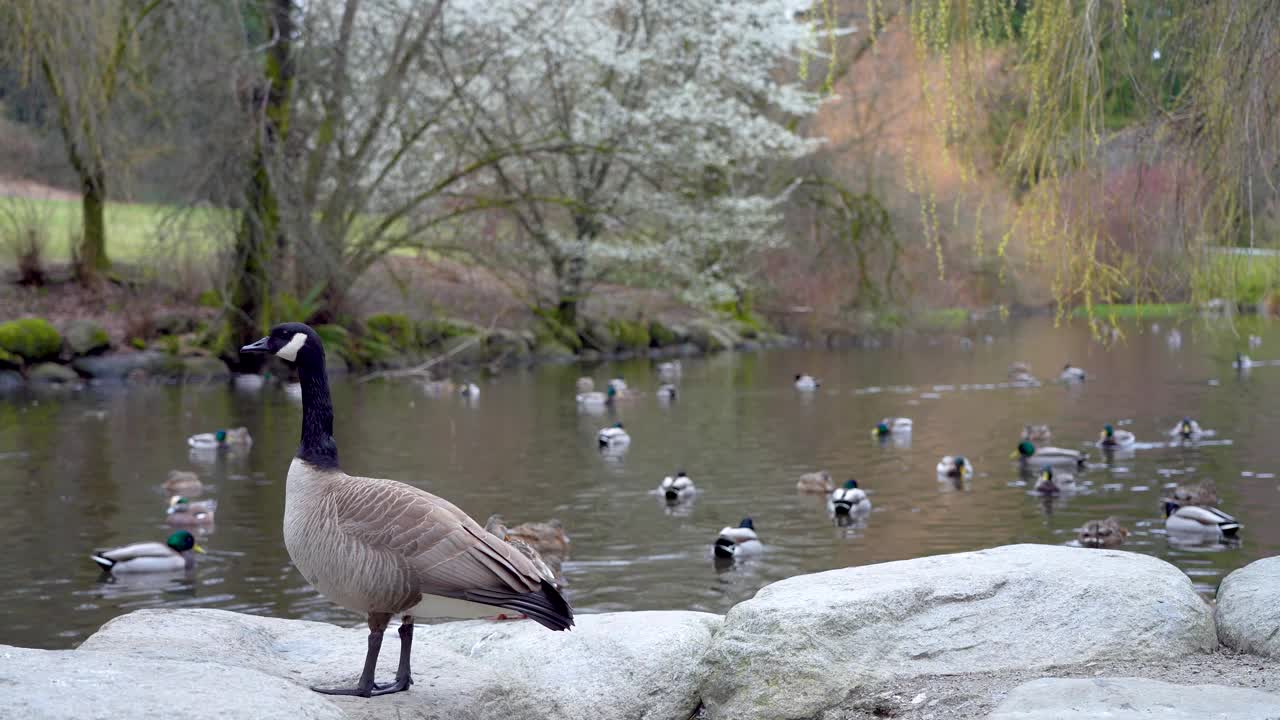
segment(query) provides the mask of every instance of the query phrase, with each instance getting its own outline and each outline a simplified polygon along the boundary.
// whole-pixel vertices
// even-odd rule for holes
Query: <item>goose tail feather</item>
[[[511,610],[522,613],[550,630],[559,631],[567,630],[574,626],[573,612],[561,593],[554,585],[543,579],[539,590],[523,593],[508,590],[480,589],[469,590],[463,593],[463,599]]]

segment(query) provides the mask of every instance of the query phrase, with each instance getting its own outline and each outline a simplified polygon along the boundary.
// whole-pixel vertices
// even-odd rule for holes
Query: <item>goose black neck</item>
[[[315,467],[336,469],[338,465],[337,445],[333,438],[333,411],[323,354],[309,352],[299,356],[297,367],[300,381],[303,411],[301,442],[297,457]]]

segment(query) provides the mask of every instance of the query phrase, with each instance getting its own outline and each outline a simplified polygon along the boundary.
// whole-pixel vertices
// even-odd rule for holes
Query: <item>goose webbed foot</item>
[[[385,695],[408,690],[413,683],[412,677],[406,675],[402,677],[398,677],[391,682],[385,683],[374,683],[373,690],[371,694],[373,696]]]

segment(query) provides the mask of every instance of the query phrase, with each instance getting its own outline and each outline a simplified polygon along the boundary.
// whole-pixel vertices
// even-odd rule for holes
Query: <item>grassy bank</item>
[[[1082,319],[1091,318],[1105,320],[1135,320],[1177,317],[1189,314],[1195,311],[1195,306],[1185,303],[1170,303],[1166,304],[1100,304],[1087,307],[1076,307],[1070,313],[1073,318]]]

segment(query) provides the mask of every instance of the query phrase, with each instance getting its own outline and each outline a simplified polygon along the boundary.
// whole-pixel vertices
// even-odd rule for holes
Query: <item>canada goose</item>
[[[216,500],[193,501],[183,496],[173,496],[170,500],[166,518],[168,524],[176,526],[187,526],[208,525],[214,522],[217,504]]]
[[[1069,474],[1061,472],[1055,473],[1052,467],[1047,466],[1042,468],[1033,489],[1034,494],[1046,496],[1058,495],[1063,492],[1074,488],[1074,478]]]
[[[698,492],[693,482],[684,471],[680,470],[673,476],[668,476],[663,479],[658,488],[658,492],[663,495],[664,499],[669,502],[681,502],[691,498]]]
[[[1079,529],[1077,539],[1083,547],[1097,548],[1115,547],[1123,543],[1129,532],[1126,528],[1122,527],[1117,519],[1113,517],[1109,517],[1103,520],[1091,520]]]
[[[1051,440],[1052,434],[1050,426],[1043,424],[1037,425],[1025,425],[1022,434],[1021,439],[1036,442],[1047,442]]]
[[[848,515],[865,512],[871,510],[871,504],[865,492],[858,487],[856,480],[850,479],[845,482],[843,486],[832,491],[828,504],[829,510],[836,515]]]
[[[743,519],[738,527],[726,527],[721,530],[713,546],[714,555],[718,558],[725,559],[755,555],[763,551],[763,547],[754,529],[753,521],[749,517]]]
[[[418,488],[397,481],[350,476],[340,469],[333,433],[333,415],[322,341],[312,328],[300,323],[286,323],[272,328],[269,335],[241,349],[245,353],[270,353],[296,367],[302,386],[301,444],[287,474],[283,537],[291,559],[306,580],[322,594],[343,607],[367,615],[370,632],[362,673],[354,688],[312,688],[323,694],[369,696],[405,691],[412,683],[410,664],[414,617],[484,617],[494,615],[494,607],[520,612],[553,631],[573,626],[573,611],[560,592],[527,557],[489,533],[453,504]],[[384,632],[393,615],[402,615],[400,660],[393,683],[374,684],[374,674]]]
[[[1178,486],[1174,488],[1168,497],[1179,506],[1202,506],[1209,507],[1216,506],[1219,501],[1216,489],[1216,483],[1209,477],[1197,484]]]
[[[795,486],[799,492],[817,494],[828,494],[834,489],[834,485],[830,473],[824,470],[815,472],[807,473],[800,476]]]
[[[1236,519],[1217,508],[1188,505],[1184,506],[1173,500],[1166,498],[1163,504],[1166,517],[1166,529],[1170,534],[1185,535],[1195,535],[1217,539],[1228,538],[1235,538],[1242,526]]]
[[[658,387],[656,393],[659,400],[671,401],[676,399],[678,392],[675,385],[668,383],[664,383]]]
[[[1232,367],[1238,370],[1247,370],[1254,366],[1254,362],[1248,356],[1241,353],[1236,353],[1236,356],[1232,363]]]
[[[807,392],[815,391],[820,386],[820,382],[811,376],[806,374],[796,374],[794,380],[794,388],[800,391]]]
[[[196,473],[187,471],[171,470],[163,484],[163,488],[169,495],[197,496],[203,493],[203,485]]]
[[[616,390],[610,385],[605,392],[592,391],[578,394],[575,399],[578,405],[588,408],[597,409],[606,407],[613,404],[616,396]]]
[[[624,428],[622,423],[618,422],[611,426],[601,429],[598,434],[598,443],[601,448],[620,448],[630,445],[630,437]]]
[[[554,571],[534,547],[520,538],[511,535],[502,516],[498,514],[493,514],[487,519],[484,529],[490,533],[506,542],[531,561],[543,578],[559,586],[557,579],[558,567]]]
[[[584,376],[577,379],[576,384],[576,390],[580,393],[588,393],[594,391],[595,384],[593,378]]]
[[[913,429],[913,423],[911,419],[907,418],[883,418],[873,429],[872,434],[878,437],[885,437],[891,435],[903,435],[911,433]]]
[[[1168,431],[1169,436],[1177,439],[1186,440],[1192,440],[1197,439],[1206,434],[1206,431],[1194,420],[1185,416],[1181,421]]]
[[[1084,382],[1087,376],[1084,370],[1067,363],[1064,367],[1060,375],[1060,381],[1068,383],[1075,383]]]
[[[965,478],[970,477],[975,473],[972,464],[962,456],[944,456],[939,462],[936,467],[937,474],[941,476],[955,478]]]
[[[682,376],[682,363],[678,360],[660,363],[657,367],[657,371],[660,379],[668,382],[672,382],[678,379]]]
[[[480,388],[473,383],[468,383],[461,384],[459,391],[460,396],[473,399],[480,397]]]
[[[1101,433],[1097,446],[1107,449],[1127,448],[1132,446],[1137,442],[1133,433],[1125,430],[1117,430],[1110,424],[1105,424]]]
[[[229,429],[221,429],[211,433],[204,433],[193,435],[188,438],[189,447],[200,450],[217,450],[237,448],[248,448],[252,443],[252,439],[246,427]]]
[[[1070,449],[1054,447],[1037,447],[1029,440],[1024,439],[1017,445],[1016,452],[1021,464],[1027,467],[1060,466],[1067,465],[1084,468],[1087,456],[1083,452]]]
[[[90,557],[105,572],[116,574],[124,573],[169,572],[191,569],[195,562],[195,553],[205,552],[195,541],[191,533],[185,530],[180,530],[171,534],[165,543],[153,542],[138,543],[113,549],[97,551]]]

